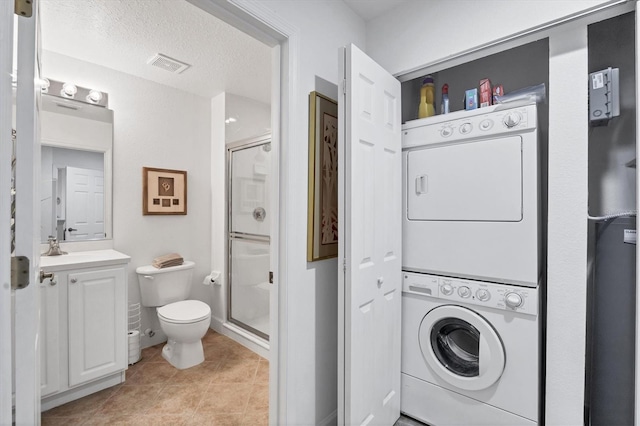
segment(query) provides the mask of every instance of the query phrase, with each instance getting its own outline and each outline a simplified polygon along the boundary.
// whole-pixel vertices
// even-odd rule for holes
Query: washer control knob
[[[477,299],[483,302],[488,301],[490,298],[490,294],[488,290],[484,289],[479,289],[478,291],[477,289],[476,295]]]
[[[447,283],[446,283],[441,286],[441,290],[444,295],[450,295],[452,294],[454,290],[452,285]]]
[[[441,136],[446,138],[447,137],[451,136],[453,134],[453,130],[452,128],[447,126],[447,127],[442,128],[440,132]]]
[[[464,123],[461,125],[459,130],[461,134],[467,134],[471,132],[472,128],[472,127],[471,123],[467,123],[469,122],[465,123]]]
[[[504,117],[503,122],[504,123],[506,127],[511,128],[516,126],[521,122],[522,118],[521,114],[518,112],[510,112]]]
[[[522,296],[517,293],[512,292],[505,294],[505,304],[509,307],[514,309],[519,307],[522,306],[523,302]]]
[[[463,298],[467,298],[470,297],[471,293],[471,290],[466,286],[462,286],[458,288],[458,295]]]

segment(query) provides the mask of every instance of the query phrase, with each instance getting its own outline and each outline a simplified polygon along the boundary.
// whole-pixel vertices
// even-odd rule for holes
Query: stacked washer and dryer
[[[470,111],[463,111],[406,123],[403,127],[403,305],[402,332],[402,412],[430,425],[534,425],[538,423],[540,390],[540,322],[541,232],[539,150],[536,104],[515,106],[501,105]]]

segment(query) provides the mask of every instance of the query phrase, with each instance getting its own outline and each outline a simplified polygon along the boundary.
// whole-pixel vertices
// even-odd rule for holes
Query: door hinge
[[[272,271],[269,271],[269,283],[272,284],[273,284],[274,280],[274,275]]]
[[[346,95],[347,92],[346,87],[346,83],[347,85],[346,79],[343,79],[342,83],[343,93],[344,94]]]
[[[346,258],[343,258],[343,272],[346,273]]]
[[[33,0],[14,0],[14,14],[25,17],[32,17],[33,13]]]
[[[25,256],[16,256],[11,258],[11,286],[13,290],[18,289],[23,289],[29,285],[30,265],[30,260]]]

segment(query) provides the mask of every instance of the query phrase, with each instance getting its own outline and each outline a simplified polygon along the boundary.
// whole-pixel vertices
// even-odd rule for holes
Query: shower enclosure
[[[266,136],[227,145],[228,177],[228,281],[227,320],[264,339],[269,340],[269,311],[270,293],[269,272],[270,216],[269,201],[271,136]]]

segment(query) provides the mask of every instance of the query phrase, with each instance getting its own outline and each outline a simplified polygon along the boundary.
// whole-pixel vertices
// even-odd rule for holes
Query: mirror
[[[112,239],[112,165],[113,111],[103,107],[43,94],[41,112],[41,241],[46,243],[50,235],[62,242]]]

